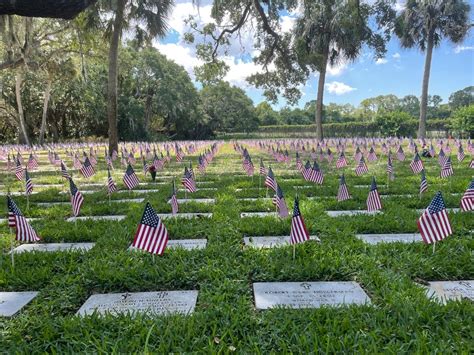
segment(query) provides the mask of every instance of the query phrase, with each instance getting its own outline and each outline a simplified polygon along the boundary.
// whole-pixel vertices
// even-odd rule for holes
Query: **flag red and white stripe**
[[[162,255],[165,250],[168,240],[168,233],[166,228],[159,217],[149,203],[147,203],[141,220],[135,235],[132,245],[135,248],[143,250],[153,254]]]

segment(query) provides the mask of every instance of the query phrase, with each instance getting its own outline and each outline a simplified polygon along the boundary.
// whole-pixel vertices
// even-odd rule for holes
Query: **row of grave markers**
[[[318,308],[323,306],[362,305],[370,305],[371,301],[369,297],[358,283],[346,281],[332,282],[308,282],[257,282],[252,284],[256,310],[263,310],[281,307],[298,309],[307,308]],[[77,312],[78,316],[113,314],[111,315],[145,313],[151,315],[165,315],[177,313],[187,315],[194,312],[198,297],[198,290],[174,290],[170,291],[96,294],[90,296]],[[460,281],[429,281],[426,291],[427,296],[445,303],[450,300],[458,300],[466,298],[474,301],[474,280],[464,280]],[[36,297],[40,292],[34,291],[27,292],[0,292],[0,316],[7,317],[13,316]]]

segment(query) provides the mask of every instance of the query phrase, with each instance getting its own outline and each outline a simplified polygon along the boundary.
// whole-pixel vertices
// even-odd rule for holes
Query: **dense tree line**
[[[151,45],[153,39],[167,34],[167,18],[173,6],[173,0],[97,0],[84,2],[61,2],[62,9],[51,11],[47,7],[11,6],[0,14],[0,100],[0,140],[30,143],[95,136],[108,138],[110,150],[116,149],[118,140],[139,140],[163,137],[180,139],[212,137],[216,132],[249,132],[259,125],[316,123],[316,137],[323,138],[322,122],[377,122],[388,127],[415,117],[419,119],[418,137],[425,137],[427,120],[452,118],[450,125],[459,132],[470,132],[472,128],[472,87],[455,92],[446,104],[436,95],[427,95],[433,49],[444,39],[459,44],[469,31],[469,4],[464,0],[407,1],[403,10],[396,13],[393,0],[366,2],[355,0],[325,0],[311,1],[277,0],[272,2],[249,0],[214,1],[212,15],[215,22],[201,28],[191,20],[187,21],[192,31],[185,36],[191,44],[198,35],[210,41],[196,43],[198,55],[206,64],[195,69],[196,78],[203,86],[198,90],[184,69],[159,54]],[[421,97],[410,95],[400,98],[393,95],[384,95],[364,100],[359,106],[323,104],[325,69],[341,60],[356,60],[364,47],[372,48],[375,58],[384,57],[386,42],[394,35],[398,37],[402,46],[409,48],[417,47],[426,53]],[[281,96],[293,105],[301,95],[300,88],[314,71],[319,73],[317,97],[303,108],[285,108],[277,112],[267,102],[254,106],[245,92],[222,81],[227,69],[225,63],[219,59],[220,49],[249,24],[255,29],[254,61],[264,69],[247,80],[262,89],[271,104]],[[282,32],[280,21],[284,12],[297,13],[293,31]],[[14,14],[52,18],[19,17]]]

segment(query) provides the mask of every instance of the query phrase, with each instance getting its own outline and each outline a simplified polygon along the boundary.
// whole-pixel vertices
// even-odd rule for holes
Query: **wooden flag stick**
[[[435,254],[435,251],[436,241],[434,241],[432,251],[433,254]]]
[[[29,194],[26,194],[27,201],[27,205],[26,210],[29,210]]]
[[[296,250],[296,244],[293,244],[293,262],[295,260]]]
[[[259,193],[259,197],[260,196],[261,182],[261,175],[259,172],[259,191],[258,189]]]

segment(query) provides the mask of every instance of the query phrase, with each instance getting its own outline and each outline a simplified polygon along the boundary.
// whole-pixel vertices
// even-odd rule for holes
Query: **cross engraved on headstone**
[[[300,286],[307,290],[311,288],[311,285],[305,282],[303,283],[301,283]]]
[[[122,296],[122,300],[126,300],[131,294],[127,292],[128,293],[123,294]]]

